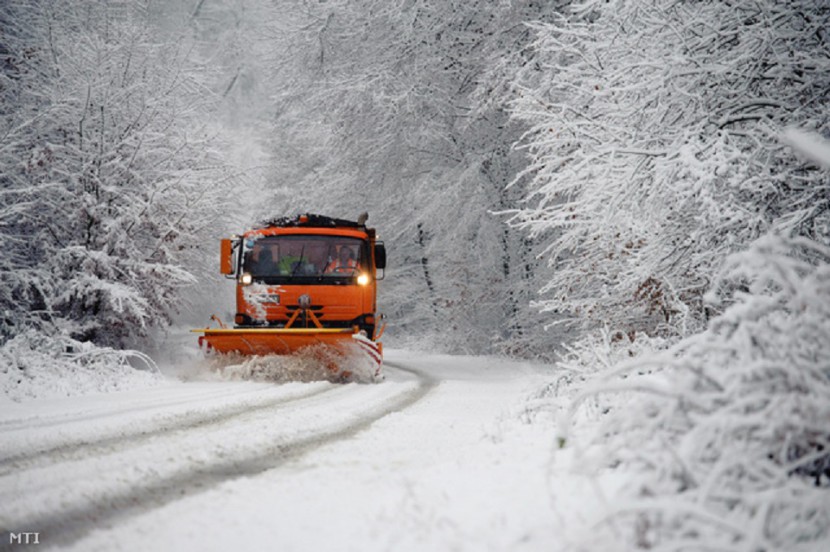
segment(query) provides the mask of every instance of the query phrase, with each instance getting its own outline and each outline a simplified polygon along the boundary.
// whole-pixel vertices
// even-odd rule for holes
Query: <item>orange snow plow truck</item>
[[[375,375],[379,374],[382,361],[382,347],[379,341],[384,328],[377,312],[377,280],[382,279],[386,263],[385,246],[377,238],[375,229],[366,227],[367,214],[361,215],[356,222],[307,213],[296,217],[272,220],[239,236],[221,240],[221,273],[236,280],[236,311],[233,327],[228,327],[215,316],[211,317],[220,327],[198,329],[200,346],[221,353],[235,352],[245,355],[291,355],[311,347],[325,351],[326,362],[331,363],[332,356],[361,355],[376,368]],[[338,366],[328,366],[331,371],[339,370]]]

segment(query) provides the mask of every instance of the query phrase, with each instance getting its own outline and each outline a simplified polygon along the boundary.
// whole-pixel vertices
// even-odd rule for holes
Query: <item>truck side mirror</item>
[[[231,275],[235,272],[233,264],[233,245],[231,239],[221,239],[220,266],[220,273],[226,275]]]
[[[377,242],[374,247],[375,266],[377,270],[384,270],[386,267],[386,254],[385,245],[381,242]]]

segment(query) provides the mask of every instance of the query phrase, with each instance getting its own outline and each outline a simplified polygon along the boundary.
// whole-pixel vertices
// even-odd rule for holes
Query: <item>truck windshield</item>
[[[298,283],[351,283],[358,274],[365,270],[367,246],[365,241],[355,238],[309,235],[292,235],[290,236],[271,236],[256,238],[246,238],[243,243],[242,270],[251,274],[254,280],[270,283],[286,283],[290,281]]]

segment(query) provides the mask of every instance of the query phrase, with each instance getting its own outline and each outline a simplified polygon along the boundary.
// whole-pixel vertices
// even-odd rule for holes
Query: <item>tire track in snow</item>
[[[104,428],[104,434],[91,438],[76,439],[71,437],[44,447],[36,447],[32,450],[0,457],[0,478],[11,472],[53,462],[57,459],[65,460],[87,456],[96,451],[100,452],[115,447],[120,443],[130,442],[134,444],[160,434],[197,428],[213,424],[224,423],[256,411],[270,409],[284,404],[288,404],[321,394],[336,391],[336,387],[326,386],[284,396],[253,400],[249,402],[226,405],[205,410],[189,411],[173,414],[167,419],[149,419],[138,422],[135,427],[129,428],[122,426]],[[189,400],[155,407],[147,406],[134,409],[127,408],[115,411],[112,417],[119,417],[134,411],[157,411],[160,417],[164,415],[164,408],[193,402]],[[81,419],[70,419],[63,423],[48,424],[51,429],[61,426],[67,427],[85,421]],[[6,442],[10,441],[8,432],[0,432],[0,439]],[[212,396],[204,399],[193,399],[197,404],[209,401]],[[96,414],[95,419],[104,419],[103,414]],[[25,432],[28,428],[23,427],[16,430]]]
[[[205,402],[212,399],[221,397],[226,398],[261,393],[262,389],[246,389],[229,393],[227,389],[211,389],[188,395],[187,398],[173,397],[160,399],[156,398],[146,398],[131,402],[128,406],[114,408],[110,405],[103,407],[99,406],[70,415],[35,415],[27,417],[5,420],[0,420],[0,433],[18,430],[29,430],[41,428],[55,429],[62,425],[83,422],[91,422],[105,418],[161,409],[181,405]]]
[[[351,438],[387,415],[404,410],[419,401],[439,384],[436,379],[418,370],[398,364],[387,363],[387,367],[407,375],[414,380],[414,386],[408,385],[393,395],[381,393],[389,385],[365,386],[342,386],[345,398],[324,406],[322,415],[334,415],[335,422],[308,430],[299,427],[294,436],[284,440],[275,439],[262,448],[241,457],[227,457],[215,451],[209,463],[191,463],[186,470],[177,470],[141,481],[140,485],[113,492],[100,492],[93,496],[83,495],[84,500],[77,504],[67,505],[59,498],[57,502],[61,507],[54,511],[37,512],[14,521],[7,515],[0,516],[0,533],[25,530],[38,531],[43,544],[67,545],[82,537],[91,530],[105,528],[120,520],[166,504],[191,494],[199,493],[236,478],[253,476],[289,463],[311,451],[337,441]],[[338,422],[337,417],[352,395],[363,410],[351,419]],[[312,409],[328,394],[318,394],[290,405],[284,404],[271,407],[275,414],[291,406],[299,407],[312,402],[307,408]],[[381,397],[367,406],[364,395],[371,396],[378,393]],[[133,443],[127,438],[120,443],[127,447],[124,452],[129,452]],[[206,428],[195,427],[187,432],[201,435]],[[87,457],[92,461],[96,452],[91,448]],[[56,457],[55,467],[61,468],[62,461]],[[262,408],[260,414],[269,413],[269,408]],[[0,549],[5,549],[5,543],[0,541]],[[240,430],[248,429],[243,425]]]

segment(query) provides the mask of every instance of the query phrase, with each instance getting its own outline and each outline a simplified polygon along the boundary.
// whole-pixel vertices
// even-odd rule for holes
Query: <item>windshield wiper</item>
[[[298,269],[303,265],[304,257],[304,252],[305,246],[304,244],[301,250],[300,259],[299,259],[294,267],[290,276],[292,278],[294,277]]]

